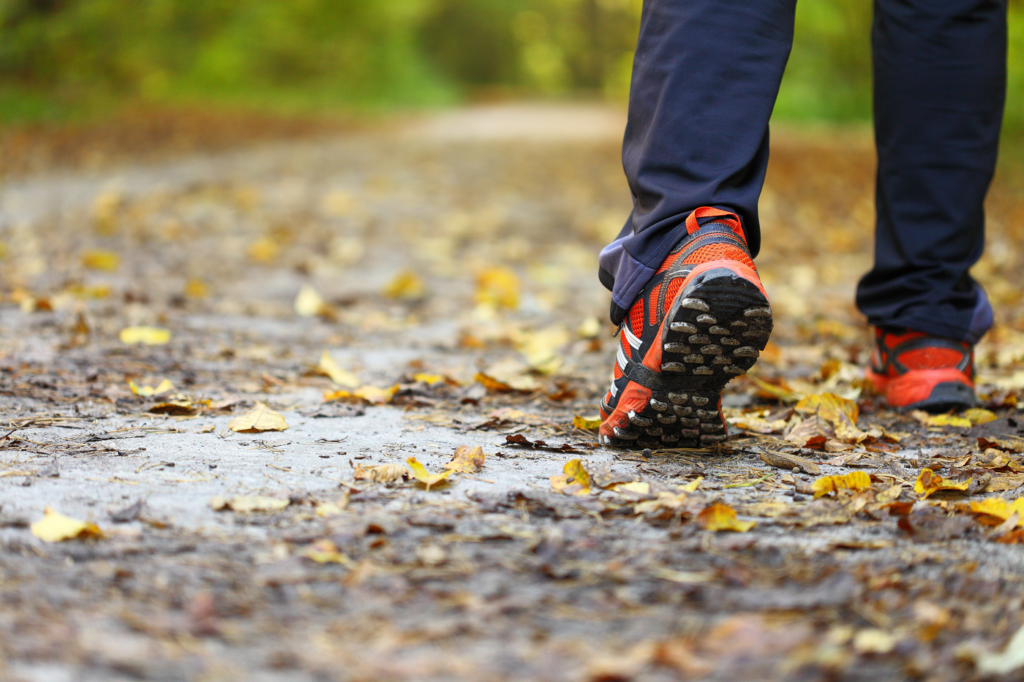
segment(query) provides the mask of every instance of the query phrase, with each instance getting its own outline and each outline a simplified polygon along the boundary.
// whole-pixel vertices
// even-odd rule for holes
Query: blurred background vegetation
[[[445,105],[462,101],[522,96],[626,98],[641,0],[0,0],[0,123],[81,120],[127,105],[240,107],[284,114],[361,113]],[[870,0],[814,0],[798,3],[797,39],[775,116],[784,120],[838,122],[870,119]],[[1024,3],[1011,1],[1010,96],[1006,124],[1016,130],[1024,130]]]

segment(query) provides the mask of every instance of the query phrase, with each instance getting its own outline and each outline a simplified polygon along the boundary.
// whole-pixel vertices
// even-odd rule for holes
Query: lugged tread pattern
[[[640,413],[630,412],[630,428],[614,430],[615,437],[606,437],[606,444],[625,448],[708,448],[727,439],[727,430],[721,411],[721,391],[730,380],[747,372],[755,363],[768,341],[773,327],[772,313],[767,299],[755,284],[726,268],[717,268],[697,275],[677,296],[668,313],[662,336],[662,361],[661,376],[666,385],[666,390],[655,390],[646,408]]]

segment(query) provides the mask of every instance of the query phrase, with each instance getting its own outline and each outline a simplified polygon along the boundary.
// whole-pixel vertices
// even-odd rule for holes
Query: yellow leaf
[[[519,278],[511,269],[504,267],[494,267],[482,270],[477,274],[476,281],[477,286],[476,297],[477,302],[495,308],[515,309],[518,307],[520,286]]]
[[[870,475],[862,471],[857,471],[844,475],[824,476],[816,479],[812,484],[815,499],[831,493],[837,493],[842,490],[848,490],[857,491],[869,489],[871,485]]]
[[[675,494],[665,491],[660,491],[656,500],[650,500],[638,503],[634,507],[634,513],[638,515],[656,512],[669,512],[673,513],[681,512],[686,506],[689,498],[685,493],[681,494]]]
[[[963,416],[970,421],[972,425],[978,425],[988,423],[997,420],[997,415],[991,411],[980,408],[971,408],[964,411]]]
[[[171,331],[161,328],[141,326],[143,327],[129,327],[122,330],[119,336],[121,342],[127,344],[161,345],[169,342],[171,337]]]
[[[1024,497],[1009,501],[1002,498],[988,498],[978,501],[972,501],[970,505],[971,513],[980,515],[993,517],[1001,521],[1006,521],[1015,513],[1019,515],[1018,528],[1024,528]]]
[[[350,372],[339,367],[327,350],[324,350],[316,370],[328,377],[337,385],[351,388],[359,387],[360,383],[357,377]]]
[[[971,420],[967,418],[951,415],[944,414],[929,416],[924,423],[928,426],[950,426],[962,428],[970,428],[972,424]]]
[[[475,473],[484,465],[485,457],[482,447],[459,446],[451,461],[445,464],[445,469],[455,473]]]
[[[382,389],[371,385],[367,385],[359,388],[353,392],[353,396],[372,404],[389,404],[399,389],[399,385],[395,385],[386,389]]]
[[[845,415],[852,425],[856,425],[859,415],[859,409],[856,402],[830,393],[825,393],[806,396],[801,399],[794,408],[797,413],[807,416],[816,414],[835,426],[843,422],[841,415]]]
[[[46,542],[57,542],[75,539],[103,539],[106,535],[94,524],[85,522],[62,515],[51,508],[47,506],[44,510],[44,518],[31,524],[30,531],[36,537]]]
[[[776,385],[763,380],[756,376],[749,373],[745,376],[759,388],[761,392],[784,402],[795,402],[801,399],[802,395],[790,389],[784,380],[780,380],[780,385]]]
[[[276,257],[279,251],[279,247],[273,240],[268,237],[263,237],[250,245],[247,250],[249,257],[256,262],[266,264],[271,263]]]
[[[319,293],[311,285],[303,285],[296,297],[294,304],[295,311],[299,316],[306,317],[312,317],[317,315],[325,308],[325,304]]]
[[[438,474],[433,474],[427,471],[423,465],[417,461],[416,457],[409,457],[407,460],[407,465],[414,478],[421,483],[425,485],[426,489],[429,491],[431,487],[440,483],[446,479],[452,472],[448,471]]]
[[[334,503],[324,503],[317,506],[316,513],[317,516],[323,518],[339,515],[343,513],[344,507]]]
[[[966,491],[970,484],[970,480],[959,482],[955,482],[951,480],[942,478],[931,470],[926,468],[921,471],[918,478],[915,483],[914,491],[924,499],[936,492],[941,491]]]
[[[173,385],[169,380],[165,379],[156,387],[148,386],[137,386],[133,380],[127,381],[131,389],[134,394],[143,397],[150,397],[163,394],[175,389]]]
[[[505,393],[512,392],[514,389],[507,384],[483,373],[479,372],[474,375],[474,380],[484,386],[489,392],[500,393]]]
[[[397,274],[386,286],[384,290],[384,295],[389,298],[407,300],[415,300],[423,298],[426,292],[425,286],[422,280],[412,271],[406,270]]]
[[[553,489],[564,494],[582,496],[591,494],[591,478],[580,459],[572,459],[563,466],[563,475],[557,475],[550,478]]]
[[[228,428],[235,432],[254,433],[269,431],[283,431],[289,428],[284,417],[261,402],[257,402],[255,406],[249,412],[234,419],[228,424]]]
[[[264,496],[236,496],[229,498],[218,496],[211,499],[211,505],[215,511],[221,511],[230,510],[241,513],[266,512],[273,512],[280,511],[287,507],[291,502],[287,499]]]
[[[368,465],[356,464],[353,476],[354,480],[367,480],[386,483],[395,481],[404,478],[407,474],[406,468],[399,464],[395,463],[388,463],[380,465]]]
[[[573,422],[574,427],[585,430],[595,430],[599,428],[602,421],[599,415],[592,417],[586,417],[575,415]]]
[[[102,250],[93,250],[85,252],[82,256],[82,262],[83,266],[89,269],[111,272],[115,271],[119,268],[120,262],[120,258],[118,254],[110,251]]]
[[[301,552],[301,556],[320,564],[336,563],[350,567],[354,565],[354,562],[338,549],[336,545],[329,539],[322,539],[313,543]]]
[[[705,477],[701,476],[696,479],[684,485],[678,487],[679,490],[685,492],[693,492],[697,489],[704,479]]]
[[[512,335],[513,342],[517,350],[525,356],[527,363],[531,369],[542,374],[551,374],[558,370],[562,363],[562,358],[557,351],[570,340],[569,333],[563,328],[558,326],[536,331],[514,331]]]
[[[628,492],[640,495],[649,495],[651,491],[649,482],[635,481],[622,483],[612,486],[610,489],[620,493]]]
[[[200,279],[192,278],[187,281],[184,288],[184,294],[187,298],[198,299],[202,299],[209,296],[209,288],[207,284]]]
[[[423,373],[417,373],[413,375],[413,381],[425,383],[431,386],[441,383],[447,382],[446,376],[442,375]]]
[[[597,318],[593,316],[587,318],[581,323],[577,329],[577,334],[580,338],[587,339],[592,339],[599,336],[601,329],[601,324]]]
[[[757,523],[753,521],[740,521],[737,517],[736,511],[727,505],[720,503],[716,503],[701,511],[697,517],[697,523],[707,530],[717,532],[721,531],[746,532],[753,528]]]

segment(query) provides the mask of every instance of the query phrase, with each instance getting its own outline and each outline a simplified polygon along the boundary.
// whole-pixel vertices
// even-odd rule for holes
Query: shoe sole
[[[653,391],[648,405],[641,413],[629,413],[631,428],[614,430],[615,436],[602,436],[602,442],[615,447],[636,448],[709,448],[727,439],[727,430],[721,411],[721,391],[730,380],[747,372],[754,364],[767,343],[774,325],[769,301],[756,284],[730,268],[717,266],[694,275],[673,301],[662,329],[662,353],[661,376],[664,386]]]

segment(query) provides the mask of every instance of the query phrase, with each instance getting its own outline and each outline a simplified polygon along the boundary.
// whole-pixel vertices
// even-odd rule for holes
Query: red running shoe
[[[876,347],[866,374],[876,390],[884,394],[890,406],[899,409],[920,409],[932,412],[944,412],[954,409],[965,409],[975,405],[973,348],[970,344],[907,330],[890,330],[876,329]]]
[[[752,366],[767,343],[773,323],[767,296],[754,267],[738,217],[734,214],[704,206],[691,213],[685,222],[689,235],[674,248],[633,305],[620,328],[621,341],[611,387],[601,405],[600,442],[619,447],[673,447],[706,448],[725,440],[728,432],[721,411],[721,390],[732,378],[743,374]]]

